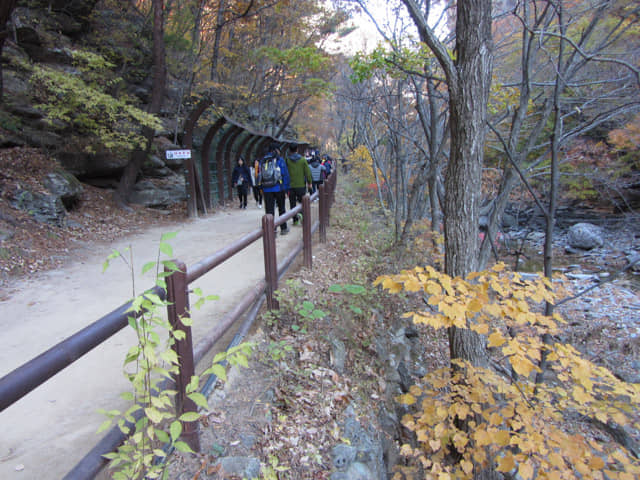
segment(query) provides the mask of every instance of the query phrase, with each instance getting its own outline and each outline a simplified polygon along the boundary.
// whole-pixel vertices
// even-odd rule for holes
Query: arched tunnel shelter
[[[202,143],[201,155],[185,159],[185,168],[187,195],[187,213],[189,217],[195,217],[200,213],[205,214],[214,207],[211,189],[211,173],[210,165],[212,159],[215,170],[217,183],[218,203],[222,205],[233,197],[233,186],[230,181],[231,173],[237,157],[242,156],[248,164],[262,154],[264,150],[270,143],[275,142],[281,145],[283,149],[292,143],[304,147],[310,145],[306,142],[282,138],[277,138],[264,133],[259,133],[225,116],[219,116],[208,129]],[[198,121],[209,107],[214,103],[212,99],[204,99],[196,106],[185,122],[185,131],[183,146],[193,152],[193,132]]]

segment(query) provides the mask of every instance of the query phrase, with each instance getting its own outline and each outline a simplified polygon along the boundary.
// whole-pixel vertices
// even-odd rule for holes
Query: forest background
[[[633,2],[459,2],[446,8],[408,0],[389,4],[386,17],[376,10],[369,11],[384,41],[374,49],[356,54],[329,53],[335,38],[348,38],[355,28],[349,16],[366,11],[370,2],[259,1],[177,2],[155,0],[148,2],[3,2],[0,12],[2,61],[2,130],[4,147],[33,145],[32,121],[61,140],[44,142],[52,159],[81,151],[92,163],[123,159],[113,191],[119,206],[125,207],[155,138],[161,135],[179,145],[183,118],[202,97],[213,98],[215,107],[202,121],[203,125],[222,113],[269,135],[303,139],[338,157],[344,157],[365,183],[371,184],[381,206],[393,221],[395,245],[410,246],[422,224],[437,234],[444,232],[444,273],[455,279],[488,267],[506,212],[517,215],[533,205],[544,219],[546,238],[543,257],[544,275],[552,278],[555,215],[559,201],[632,213],[638,202],[638,143],[640,94],[638,9]],[[449,328],[452,357],[471,362],[462,370],[489,367],[485,334],[498,332],[473,322],[480,307],[470,300],[441,325]],[[484,471],[488,460],[466,452],[469,424],[454,410],[456,420],[439,433],[460,440],[452,451],[460,458],[446,472]],[[505,353],[516,373],[528,378],[537,371],[522,366],[547,361],[551,330],[536,329],[538,341],[522,347],[523,356]],[[438,289],[422,277],[410,289]],[[553,314],[553,299],[543,295],[547,317]],[[609,462],[621,470],[634,463],[614,458]],[[515,454],[508,457],[514,466],[528,464]],[[382,284],[394,290],[408,278]],[[507,337],[493,337],[494,347]],[[610,412],[599,418],[610,421],[614,414]]]

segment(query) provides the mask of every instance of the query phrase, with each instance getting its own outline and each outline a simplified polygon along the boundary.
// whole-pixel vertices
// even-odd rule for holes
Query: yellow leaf
[[[504,430],[500,430],[494,434],[493,437],[495,443],[501,446],[505,446],[509,444],[510,440],[510,436],[508,432]]]
[[[548,455],[548,459],[551,465],[552,465],[557,468],[564,468],[564,461],[561,455],[557,453],[553,452]]]
[[[489,329],[489,325],[485,323],[480,323],[476,324],[471,324],[470,329],[481,335],[485,335],[488,333]]]
[[[477,445],[477,447],[480,447],[488,445],[492,443],[492,441],[487,431],[483,430],[476,430],[473,435],[475,441]]]
[[[471,461],[467,460],[462,460],[460,463],[463,470],[467,475],[471,475],[471,474],[473,470],[473,464]]]
[[[476,298],[473,298],[467,305],[467,310],[473,313],[476,313],[483,309],[483,304]]]
[[[531,361],[524,357],[517,355],[510,357],[510,362],[515,372],[523,376],[528,377],[533,370],[540,370]]]
[[[441,295],[442,291],[442,290],[441,286],[436,282],[432,281],[428,283],[426,288],[426,292],[432,295]]]
[[[396,397],[396,400],[400,403],[406,405],[412,405],[416,402],[416,398],[412,395],[409,393]]]
[[[506,452],[504,456],[498,460],[498,465],[496,469],[500,472],[509,472],[515,468],[515,463],[513,455],[511,452]]]
[[[490,416],[488,420],[491,425],[500,425],[503,421],[503,420],[502,416],[495,412],[493,412]]]
[[[495,332],[490,335],[488,339],[489,344],[488,342],[489,347],[498,347],[502,345],[506,342],[506,340],[500,331],[496,330]]]
[[[414,277],[411,277],[405,281],[404,286],[405,290],[411,292],[416,292],[421,290],[422,286],[420,282]]]
[[[594,470],[600,470],[604,469],[605,464],[601,457],[595,456],[590,459],[589,466]]]
[[[433,439],[428,441],[429,446],[433,452],[437,452],[441,447],[441,443],[439,439]]]
[[[533,478],[533,474],[534,472],[533,468],[530,464],[526,463],[521,463],[519,466],[518,473],[524,480],[528,480],[532,478]]]

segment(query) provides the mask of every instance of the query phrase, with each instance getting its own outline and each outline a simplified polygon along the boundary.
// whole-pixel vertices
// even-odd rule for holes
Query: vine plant
[[[113,470],[113,478],[117,480],[147,478],[167,478],[168,472],[164,461],[169,451],[193,452],[187,444],[180,440],[183,422],[199,421],[200,413],[188,412],[176,417],[174,402],[176,391],[165,387],[165,382],[178,373],[181,362],[172,346],[186,336],[182,330],[174,328],[162,313],[170,304],[150,290],[136,296],[131,248],[124,252],[114,251],[103,264],[103,273],[112,260],[119,258],[125,261],[131,273],[134,297],[128,318],[129,325],[136,333],[138,343],[130,348],[124,360],[124,374],[133,388],[120,396],[132,405],[124,412],[118,410],[100,411],[108,417],[99,428],[98,434],[110,427],[114,421],[129,440],[115,451],[103,456],[110,461],[109,468]],[[143,274],[155,269],[156,285],[166,290],[166,278],[179,269],[172,260],[161,260],[162,253],[171,259],[173,252],[169,240],[175,237],[177,233],[171,232],[162,235],[159,245],[157,260],[144,265],[142,269]],[[226,381],[225,359],[231,365],[248,366],[248,357],[252,351],[251,343],[243,343],[225,352],[217,353],[212,362],[212,366],[203,372],[201,376],[212,374]],[[194,375],[187,387],[187,396],[203,409],[208,409],[206,397],[199,392],[200,376]],[[193,308],[199,308],[206,301],[219,299],[216,295],[203,296],[199,288],[193,291],[197,298]],[[191,326],[191,318],[187,316],[179,319],[185,326]],[[124,255],[128,250],[129,258]]]
[[[491,355],[490,368],[480,368],[458,360],[452,360],[454,368],[439,369],[428,374],[397,400],[409,407],[410,412],[403,417],[403,424],[414,433],[416,442],[402,446],[402,453],[412,460],[409,467],[401,467],[395,478],[404,478],[404,474],[440,479],[473,478],[486,471],[498,471],[510,478],[533,479],[612,479],[629,480],[640,477],[638,453],[630,444],[614,445],[599,443],[573,426],[569,420],[586,420],[622,432],[626,428],[640,429],[637,407],[640,402],[640,386],[619,381],[611,372],[588,361],[572,346],[560,343],[548,345],[541,340],[543,334],[557,335],[565,321],[556,313],[550,318],[531,305],[555,300],[551,282],[542,276],[532,280],[507,271],[502,263],[488,271],[470,274],[466,279],[452,278],[429,267],[419,267],[394,275],[380,276],[375,283],[392,292],[417,292],[422,294],[429,310],[406,313],[416,323],[439,329],[453,327],[469,329],[486,336]],[[543,350],[548,350],[548,380],[538,384],[534,381]]]

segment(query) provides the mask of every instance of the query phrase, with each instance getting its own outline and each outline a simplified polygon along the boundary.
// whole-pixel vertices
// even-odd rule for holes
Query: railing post
[[[269,310],[274,310],[279,308],[278,303],[273,293],[277,290],[278,282],[277,259],[276,255],[275,226],[274,218],[272,214],[267,214],[262,217],[263,240],[266,289],[266,296],[267,306]]]
[[[302,208],[303,220],[302,224],[303,228],[303,259],[305,267],[311,269],[312,267],[312,240],[311,225],[312,221],[311,214],[311,204],[309,195],[305,194],[302,198]]]
[[[327,235],[326,236],[327,222],[327,211],[328,207],[327,202],[327,197],[325,193],[326,188],[324,183],[319,186],[319,195],[318,193],[319,201],[319,241],[322,243],[326,243]]]
[[[178,260],[174,262],[178,269],[167,278],[168,319],[173,329],[185,332],[185,339],[175,342],[173,348],[178,356],[180,363],[179,373],[174,376],[177,391],[176,400],[176,413],[177,417],[187,412],[197,412],[197,404],[186,395],[186,389],[195,373],[193,353],[193,346],[191,328],[183,324],[181,319],[189,316],[188,285],[186,281],[186,264]],[[197,420],[193,422],[183,422],[182,439],[196,452],[200,452],[200,445]]]

